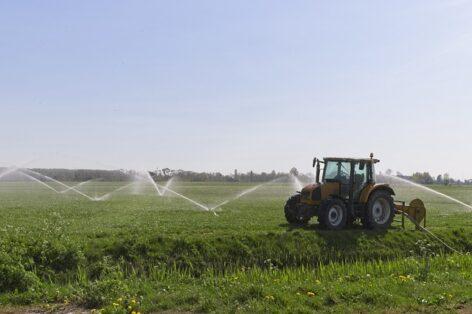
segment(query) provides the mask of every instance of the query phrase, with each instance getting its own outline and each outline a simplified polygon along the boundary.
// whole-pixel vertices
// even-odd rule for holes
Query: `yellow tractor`
[[[371,229],[385,229],[390,226],[394,218],[395,213],[400,213],[413,220],[414,224],[419,224],[425,217],[426,210],[421,200],[413,200],[408,207],[403,201],[396,205],[393,199],[395,192],[389,185],[376,183],[374,165],[380,161],[374,158],[372,153],[369,158],[362,159],[330,157],[320,160],[314,158],[313,165],[316,169],[316,182],[306,186],[299,192],[288,199],[284,208],[286,218],[289,223],[301,225],[306,224],[312,217],[317,216],[319,225],[327,229],[340,230],[360,219],[364,227]]]

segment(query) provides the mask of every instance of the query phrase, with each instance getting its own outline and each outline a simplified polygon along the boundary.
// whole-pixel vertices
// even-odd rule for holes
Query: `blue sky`
[[[472,3],[468,1],[430,1],[0,1],[0,140],[3,145],[0,161],[20,164],[37,157],[44,166],[95,166],[99,163],[128,168],[148,168],[163,167],[230,172],[235,168],[242,170],[286,170],[293,166],[309,172],[312,157],[331,155],[366,156],[372,151],[382,160],[382,169],[391,168],[407,173],[415,170],[450,173],[457,178],[472,177],[471,157],[472,113]]]

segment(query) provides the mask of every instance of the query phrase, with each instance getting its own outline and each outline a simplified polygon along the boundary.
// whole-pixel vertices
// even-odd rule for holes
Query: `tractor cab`
[[[373,158],[369,159],[339,158],[327,157],[322,161],[315,158],[313,163],[316,170],[316,183],[329,184],[339,184],[339,195],[344,198],[349,197],[351,192],[353,198],[357,199],[360,193],[367,184],[375,184],[375,171],[374,166],[379,160]]]

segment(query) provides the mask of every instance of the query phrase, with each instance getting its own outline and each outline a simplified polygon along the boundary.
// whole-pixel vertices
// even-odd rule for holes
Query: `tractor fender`
[[[387,184],[369,184],[362,192],[360,196],[359,202],[362,203],[367,203],[370,197],[373,193],[373,192],[380,191],[380,190],[385,191],[391,195],[395,195],[395,193],[393,189]]]

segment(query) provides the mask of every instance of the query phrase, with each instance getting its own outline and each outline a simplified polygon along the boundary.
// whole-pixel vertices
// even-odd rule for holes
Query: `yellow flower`
[[[131,314],[136,314],[136,311],[132,311]]]
[[[317,284],[321,284],[321,281],[317,279],[318,280],[315,280],[316,285]]]
[[[398,277],[402,282],[413,281],[414,279],[411,275],[403,276],[404,275],[399,275]]]
[[[130,310],[133,308],[130,306],[128,306],[127,309]]]
[[[274,296],[270,295],[267,295],[265,298],[269,300],[274,300],[275,299]]]
[[[118,302],[122,302],[123,300],[121,297],[117,299]]]
[[[132,299],[131,302],[132,304],[136,304],[136,300],[134,299]]]
[[[310,297],[316,296],[315,295],[315,293],[310,291],[306,293],[308,294],[307,295]]]
[[[116,303],[112,303],[112,305],[116,307],[117,306],[118,306],[120,305]]]

